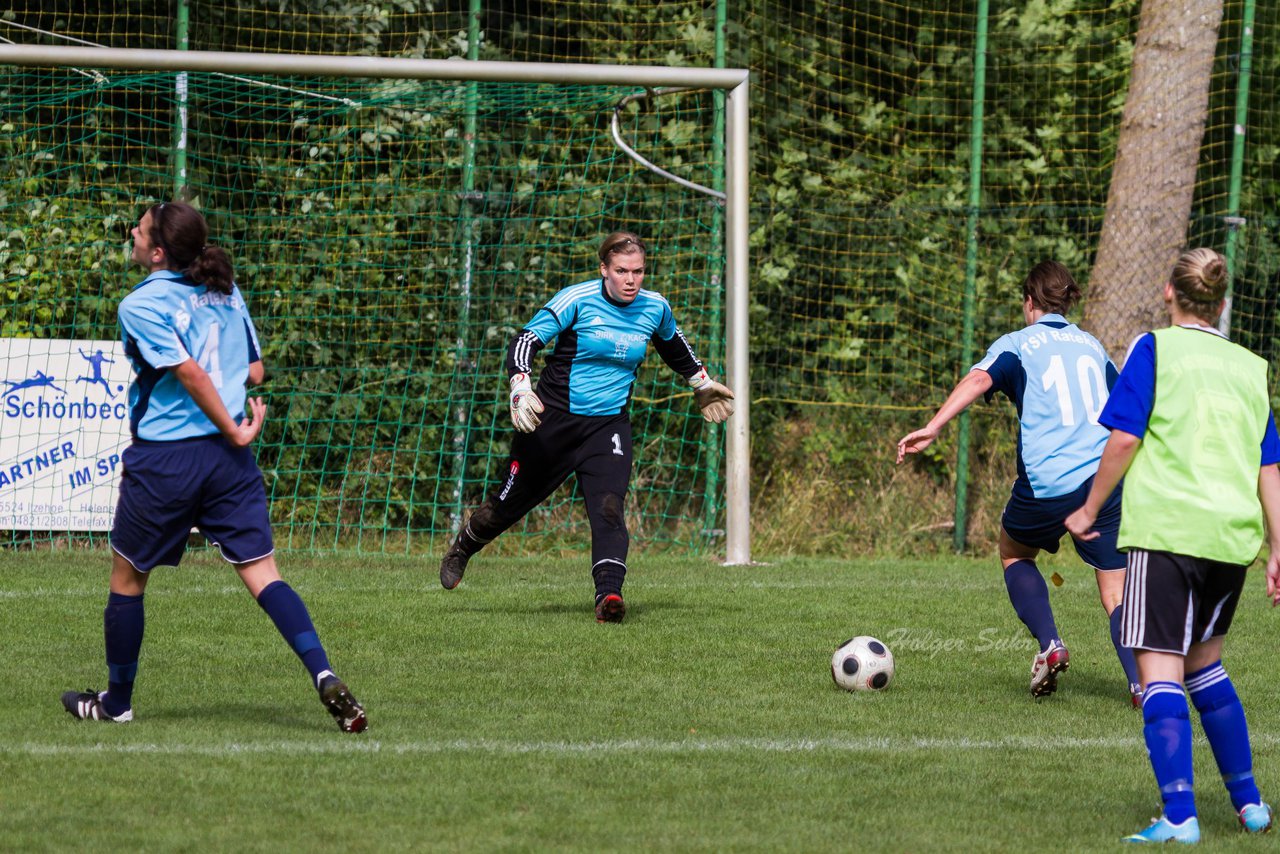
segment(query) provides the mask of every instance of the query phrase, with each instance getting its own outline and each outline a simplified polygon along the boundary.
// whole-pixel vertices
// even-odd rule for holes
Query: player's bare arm
[[[203,412],[234,447],[246,447],[253,442],[262,429],[266,408],[261,399],[253,398],[246,401],[247,408],[244,418],[238,425],[225,407],[211,379],[193,358],[170,369]]]
[[[1267,595],[1272,601],[1273,608],[1280,603],[1280,468],[1273,464],[1260,467],[1258,490],[1267,526],[1267,536],[1269,552],[1266,565]]]
[[[902,463],[907,454],[919,453],[932,444],[939,434],[941,428],[989,390],[994,383],[988,372],[980,369],[972,371],[958,383],[940,409],[925,427],[908,434],[897,442],[897,463]]]

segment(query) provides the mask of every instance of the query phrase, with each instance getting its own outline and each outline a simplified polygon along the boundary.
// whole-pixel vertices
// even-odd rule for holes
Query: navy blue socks
[[[1051,641],[1059,638],[1049,599],[1048,588],[1035,562],[1024,559],[1011,564],[1004,572],[1004,579],[1010,600],[1018,616],[1037,640],[1041,651],[1045,650]]]
[[[144,595],[131,596],[110,592],[104,614],[104,631],[106,655],[108,670],[108,690],[102,704],[109,715],[117,716],[130,709],[132,693],[144,631]]]
[[[1127,681],[1133,686],[1140,683],[1133,650],[1122,645],[1120,641],[1120,631],[1123,605],[1119,605],[1110,613],[1110,628],[1111,638],[1118,658],[1125,673]]]
[[[280,633],[299,657],[318,685],[318,677],[330,668],[328,659],[304,603],[295,591],[281,579],[266,586],[259,594],[257,602],[273,621]]]
[[[108,670],[108,688],[103,704],[105,711],[112,716],[118,716],[131,708],[133,690],[144,631],[144,599],[143,595],[131,596],[111,592],[103,614],[105,647]],[[295,591],[282,581],[275,581],[261,591],[257,601],[310,672],[314,680],[329,670],[329,662],[304,604]]]

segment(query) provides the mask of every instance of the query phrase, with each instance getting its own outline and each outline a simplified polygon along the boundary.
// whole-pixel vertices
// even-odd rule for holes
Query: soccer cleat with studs
[[[361,733],[367,728],[367,719],[363,708],[351,693],[345,684],[332,673],[321,676],[319,690],[321,701],[335,720],[342,731],[349,733]]]
[[[609,593],[598,598],[595,607],[595,614],[597,622],[604,623],[619,623],[624,619],[626,611],[625,604],[621,595],[614,593]]]
[[[1069,652],[1060,640],[1054,639],[1045,650],[1039,653],[1034,657],[1031,670],[1030,691],[1033,698],[1048,696],[1056,691],[1058,675],[1069,668]]]
[[[1273,823],[1273,812],[1271,807],[1264,803],[1245,805],[1238,813],[1239,820],[1243,829],[1250,833],[1265,833],[1270,831]]]
[[[121,723],[132,721],[133,717],[132,710],[128,709],[118,715],[113,716],[107,713],[102,701],[107,692],[88,691],[84,692],[68,691],[61,696],[61,701],[66,711],[76,718],[82,720],[96,720]]]
[[[440,580],[443,587],[448,590],[456,588],[461,581],[470,557],[463,552],[456,540],[443,557],[440,567]]]
[[[1193,844],[1200,841],[1200,830],[1197,816],[1191,816],[1179,824],[1173,824],[1163,814],[1153,821],[1146,829],[1122,838],[1121,842],[1132,843],[1157,843],[1174,842],[1188,844]]]
[[[1132,707],[1137,710],[1141,710],[1144,697],[1144,692],[1141,683],[1130,683],[1129,687],[1131,703]]]

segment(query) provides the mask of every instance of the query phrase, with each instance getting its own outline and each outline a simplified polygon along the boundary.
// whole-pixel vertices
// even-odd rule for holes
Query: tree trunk
[[[1132,337],[1169,322],[1160,291],[1184,245],[1193,198],[1198,158],[1207,113],[1209,85],[1224,0],[1144,0],[1134,52],[1131,75],[1098,251],[1086,296],[1084,322],[1120,365]]]

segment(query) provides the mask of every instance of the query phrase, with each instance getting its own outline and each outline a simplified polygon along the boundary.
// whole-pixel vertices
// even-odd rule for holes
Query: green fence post
[[[468,81],[464,98],[463,167],[461,199],[461,224],[464,248],[461,302],[457,327],[452,391],[458,403],[454,412],[455,430],[453,438],[454,479],[451,533],[455,534],[461,529],[465,508],[466,457],[475,384],[475,374],[469,353],[470,312],[475,261],[475,179],[478,100],[478,82]],[[479,23],[482,10],[482,0],[469,0],[467,60],[478,61],[480,34]],[[465,390],[459,387],[460,382],[466,386]]]
[[[1237,85],[1228,207],[1224,221],[1228,228],[1224,255],[1227,262],[1229,275],[1226,307],[1219,320],[1219,329],[1224,334],[1229,334],[1236,265],[1236,257],[1239,229],[1246,223],[1239,211],[1246,132],[1248,117],[1247,113],[1252,66],[1253,32],[1255,13],[1255,0],[1246,0],[1243,13],[1238,85]]]
[[[970,177],[966,234],[965,284],[962,305],[961,365],[967,365],[972,361],[976,296],[977,250],[983,145],[983,126],[987,37],[988,0],[979,0],[977,11],[972,103]],[[970,439],[970,416],[967,410],[959,417],[953,544],[957,552],[965,548],[967,520],[968,463]]]
[[[180,198],[187,184],[188,100],[188,72],[180,71],[175,76],[175,98],[177,110],[172,151],[173,173],[173,198]],[[189,49],[189,7],[188,0],[178,0],[176,7],[176,17],[175,48],[181,52]]]

